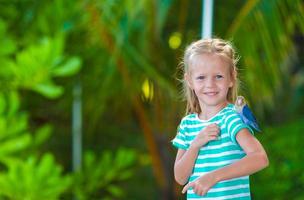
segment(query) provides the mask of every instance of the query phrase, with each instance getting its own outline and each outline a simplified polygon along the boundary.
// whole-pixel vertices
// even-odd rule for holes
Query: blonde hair
[[[227,96],[227,101],[234,102],[237,96],[238,89],[237,70],[236,65],[238,61],[238,58],[232,45],[230,42],[217,38],[213,38],[211,39],[201,39],[197,41],[192,43],[186,48],[183,61],[181,64],[183,72],[184,73],[190,74],[189,68],[192,62],[195,57],[204,54],[215,54],[220,56],[224,58],[229,61],[230,72],[231,78],[234,84],[231,88],[229,88]],[[200,113],[201,110],[198,99],[196,95],[193,90],[189,87],[184,77],[183,81],[183,90],[184,96],[187,102],[186,114],[195,113]]]

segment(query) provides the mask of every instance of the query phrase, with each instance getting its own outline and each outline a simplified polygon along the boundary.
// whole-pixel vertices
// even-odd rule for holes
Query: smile
[[[219,93],[217,92],[205,92],[204,94],[208,96],[214,96]]]

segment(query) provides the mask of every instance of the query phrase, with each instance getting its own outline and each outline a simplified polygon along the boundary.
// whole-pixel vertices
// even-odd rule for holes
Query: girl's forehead
[[[229,60],[223,56],[215,54],[209,53],[204,53],[206,54],[197,55],[192,57],[190,61],[190,70],[194,70],[198,69],[205,70],[211,69],[218,70],[224,70],[226,71],[231,66]]]

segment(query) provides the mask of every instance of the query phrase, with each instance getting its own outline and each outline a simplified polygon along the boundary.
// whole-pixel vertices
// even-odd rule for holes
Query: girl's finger
[[[182,191],[183,195],[191,186],[192,188],[193,182],[189,182],[191,183],[186,184],[183,189]]]
[[[219,128],[219,126],[215,123],[209,125],[206,127],[209,127],[212,128],[210,127],[215,128]]]
[[[209,140],[218,140],[218,136],[209,136]]]

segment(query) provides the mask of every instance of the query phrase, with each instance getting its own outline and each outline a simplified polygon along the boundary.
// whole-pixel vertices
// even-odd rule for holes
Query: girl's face
[[[230,71],[230,67],[228,61],[224,58],[215,54],[207,53],[195,57],[190,65],[189,74],[185,74],[185,78],[190,88],[193,89],[199,101],[202,110],[206,109],[211,108],[217,109],[227,103],[227,96],[229,88],[233,87],[233,82]]]

